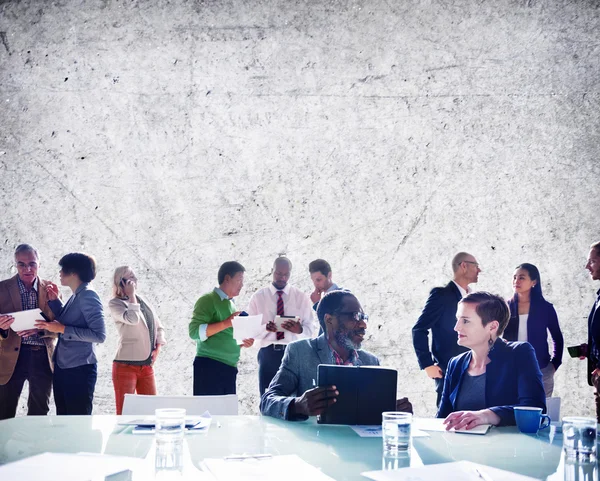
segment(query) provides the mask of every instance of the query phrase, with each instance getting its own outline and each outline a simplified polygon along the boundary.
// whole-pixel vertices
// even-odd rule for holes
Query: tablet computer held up
[[[316,419],[321,424],[377,425],[381,424],[383,411],[396,411],[397,371],[376,366],[349,366],[327,365],[318,365],[318,387],[335,385],[339,394],[335,403]]]

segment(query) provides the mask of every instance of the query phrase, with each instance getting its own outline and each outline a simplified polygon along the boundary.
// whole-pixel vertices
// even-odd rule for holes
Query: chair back
[[[166,408],[185,408],[187,415],[195,416],[203,414],[205,411],[209,411],[211,415],[238,415],[238,400],[237,395],[199,396],[167,396],[147,395],[125,394],[122,415],[155,415],[155,409]]]

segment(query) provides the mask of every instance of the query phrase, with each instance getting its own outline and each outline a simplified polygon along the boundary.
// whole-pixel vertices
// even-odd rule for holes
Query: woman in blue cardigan
[[[539,407],[545,410],[545,397],[540,370],[532,347],[529,343],[507,342],[499,338],[509,321],[509,309],[506,303],[501,297],[485,292],[476,292],[467,295],[459,302],[457,310],[457,322],[454,329],[458,335],[458,344],[470,350],[450,360],[445,374],[443,394],[437,417],[445,417],[446,429],[470,429],[480,424],[503,425],[515,425],[513,407],[517,405]]]
[[[510,341],[527,341],[533,346],[542,376],[546,397],[551,397],[554,385],[554,374],[561,364],[564,346],[564,341],[555,309],[543,296],[539,271],[535,265],[525,263],[518,266],[513,275],[513,281],[514,297],[508,301],[511,317],[503,337]],[[549,353],[548,340],[548,332],[550,332],[553,344],[552,357]]]

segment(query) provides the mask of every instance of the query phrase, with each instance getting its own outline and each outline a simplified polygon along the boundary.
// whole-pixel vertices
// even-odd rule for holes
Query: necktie
[[[282,298],[283,292],[284,291],[278,290],[277,292],[278,296],[277,303],[277,315],[279,316],[283,316],[284,314],[284,302]],[[276,339],[279,340],[283,340],[285,335],[284,332],[282,332],[278,331],[277,333],[276,331]]]

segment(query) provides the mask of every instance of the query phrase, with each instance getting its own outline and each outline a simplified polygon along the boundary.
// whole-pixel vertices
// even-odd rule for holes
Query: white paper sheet
[[[444,418],[413,418],[413,428],[415,428],[423,431],[446,432],[446,426],[443,424]],[[491,426],[492,425],[484,424],[468,430],[462,429],[457,431],[453,430],[449,431],[463,434],[477,434],[482,435],[487,433]]]
[[[361,437],[375,437],[382,438],[382,425],[352,425],[348,426],[357,433]],[[411,438],[420,437],[431,437],[425,432],[417,429],[413,426],[411,429]]]
[[[46,481],[87,481],[93,479],[100,479],[113,474],[128,470],[138,469],[143,466],[143,460],[136,458],[113,456],[90,453],[67,454],[61,453],[45,453],[0,466],[0,480],[38,481],[42,479]]]
[[[316,481],[335,481],[330,477],[324,474],[318,469],[306,462],[296,455],[267,456],[267,457],[240,456],[240,457],[220,459],[205,459],[204,464],[217,481],[279,481],[292,478],[288,477],[293,473],[293,479]]]
[[[254,338],[263,332],[265,328],[262,324],[262,314],[251,316],[237,316],[232,319],[233,333],[233,337],[240,345],[244,339],[249,339]]]
[[[441,480],[448,481],[484,481],[488,480],[499,481],[534,481],[534,478],[466,461],[428,465],[423,467],[402,468],[397,470],[387,471],[377,471],[363,472],[362,475],[367,478],[377,481],[437,481]]]
[[[124,420],[117,423],[120,425],[130,425],[134,426],[132,434],[155,434],[155,416],[146,416],[130,420]],[[201,416],[186,416],[185,421],[186,426],[192,424],[195,426],[189,428],[185,428],[185,433],[191,433],[206,432],[209,430],[212,420],[212,418],[209,411],[205,411]]]
[[[3,315],[9,315],[15,318],[14,322],[11,326],[11,329],[16,332],[31,329],[35,329],[35,321],[45,321],[41,313],[42,311],[38,308],[34,309],[10,313]]]

